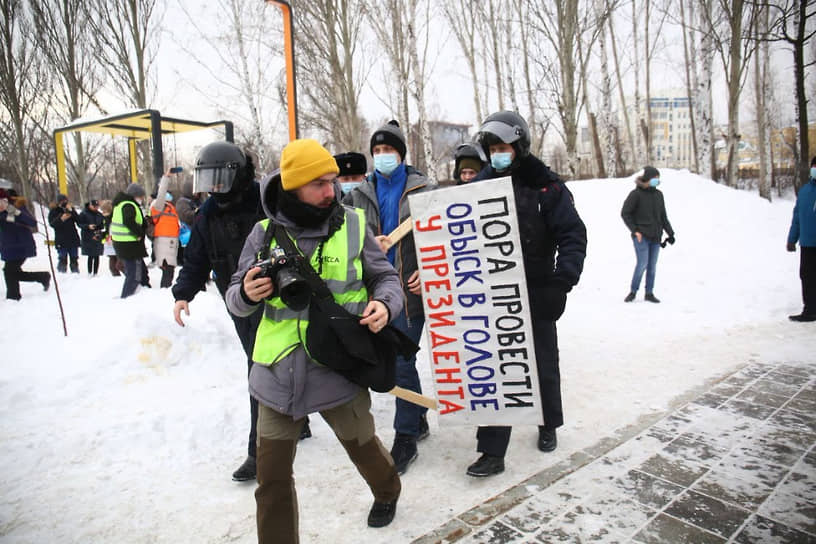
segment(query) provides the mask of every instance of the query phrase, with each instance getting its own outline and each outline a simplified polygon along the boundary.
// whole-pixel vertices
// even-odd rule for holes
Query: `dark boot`
[[[634,301],[636,294],[635,292],[631,292],[624,298],[624,302],[630,302]]]
[[[386,503],[377,502],[375,501],[369,513],[367,523],[369,527],[376,528],[380,528],[389,525],[395,516],[396,510],[397,499]]]
[[[369,515],[369,526],[372,522],[371,515],[375,516],[374,523],[390,523],[396,508],[396,502],[401,490],[401,482],[390,456],[376,436],[360,447],[356,440],[340,440],[355,466],[370,488],[374,496],[375,503]],[[391,505],[390,519],[384,521],[389,515],[387,507],[379,508],[377,504],[384,505]]]
[[[70,268],[72,273],[79,273],[79,269],[78,258],[74,257],[70,257]]]
[[[40,274],[39,272],[40,278],[40,282],[42,283],[44,291],[48,291],[50,287],[51,279],[51,274],[48,272],[41,272]]]
[[[390,453],[393,459],[396,471],[400,475],[404,474],[409,466],[418,456],[416,441],[414,436],[397,433],[394,440]]]
[[[644,298],[645,301],[648,301],[654,303],[660,303],[660,300],[655,297],[652,293],[647,293]]]
[[[557,437],[555,429],[548,429],[540,426],[539,431],[539,437],[537,443],[538,449],[543,452],[550,452],[555,450],[557,446]]]
[[[482,454],[481,457],[467,468],[467,474],[474,477],[485,477],[501,473],[505,469],[503,457],[494,456],[486,454]]]
[[[426,414],[423,414],[420,419],[419,433],[416,439],[417,442],[421,441],[425,439],[429,436],[429,427]]]
[[[307,415],[303,424],[299,438],[299,440],[304,440],[304,439],[312,437],[312,434],[310,428],[309,419]]]
[[[258,544],[277,542],[298,543],[298,508],[292,468],[296,449],[296,440],[271,440],[259,437],[257,456],[257,474],[258,486],[255,492]]]
[[[67,272],[67,266],[68,260],[67,256],[63,256],[65,257],[59,257],[58,260],[57,270],[58,272],[63,273]]]
[[[250,454],[242,464],[232,475],[232,480],[240,482],[254,480],[256,477],[256,458]]]
[[[816,321],[816,313],[806,313],[804,310],[801,314],[788,316],[790,320],[796,322],[811,322]]]

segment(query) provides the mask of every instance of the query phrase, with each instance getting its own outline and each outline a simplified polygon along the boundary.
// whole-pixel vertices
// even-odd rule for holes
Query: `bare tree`
[[[701,35],[699,42],[700,46],[698,51],[699,55],[696,64],[702,68],[695,91],[694,100],[696,106],[693,112],[695,116],[694,122],[699,135],[698,146],[700,173],[710,179],[714,179],[716,158],[714,152],[712,101],[712,82],[713,58],[715,49],[714,42],[714,30],[711,25],[711,13],[713,0],[700,0],[698,7],[698,30]]]
[[[364,4],[357,0],[304,0],[294,3],[294,11],[297,30],[297,57],[299,88],[307,106],[299,111],[305,124],[318,129],[338,151],[360,150],[365,149],[365,124],[360,112],[360,96],[370,68],[364,68],[362,30],[365,20],[360,14]]]
[[[92,17],[87,4],[82,0],[30,0],[29,7],[38,39],[38,50],[52,70],[60,76],[55,99],[62,106],[66,121],[76,119],[84,115],[91,103],[96,104],[95,96],[100,84],[99,55],[87,31]],[[85,199],[84,188],[87,184],[87,160],[81,136],[78,132],[74,134],[75,154],[68,156],[68,183],[77,187],[81,199]]]
[[[624,125],[626,130],[627,140],[630,150],[630,158],[636,159],[635,149],[636,145],[635,138],[632,131],[632,125],[630,121],[629,112],[624,92],[623,82],[617,47],[617,40],[614,29],[614,11],[608,1],[607,6],[610,11],[610,16],[608,20],[608,26],[613,55],[618,91],[619,93],[620,107],[624,117]],[[625,168],[625,164],[623,161],[622,153],[618,153],[618,158],[621,159],[621,165]]]
[[[474,125],[478,127],[484,118],[481,105],[480,80],[476,65],[476,58],[481,54],[476,42],[478,15],[478,10],[473,8],[472,3],[468,0],[443,0],[441,4],[444,14],[465,58],[471,78],[473,89],[474,110],[476,115]],[[516,5],[520,4],[522,0],[517,0]]]
[[[158,30],[163,14],[156,11],[157,0],[94,0],[92,26],[93,34],[108,79],[118,91],[120,95],[132,108],[145,109],[152,100],[155,89],[155,77],[152,72],[159,41],[159,34]],[[152,157],[149,150],[149,142],[143,141],[138,146],[143,172],[143,178],[146,190],[150,193],[159,180],[153,178]]]
[[[759,193],[761,197],[771,201],[771,185],[770,142],[771,136],[767,116],[767,107],[766,102],[770,92],[768,72],[770,63],[769,52],[769,44],[767,38],[769,23],[769,11],[767,7],[757,6],[758,13],[754,20],[753,30],[754,34],[754,40],[760,44],[760,53],[754,56],[754,88],[756,111],[757,141],[757,149],[759,156]]]
[[[551,81],[556,97],[558,112],[562,127],[562,134],[567,150],[569,175],[574,178],[578,172],[577,145],[578,121],[584,102],[583,81],[582,74],[586,69],[587,56],[582,55],[583,48],[591,49],[598,34],[598,27],[594,24],[595,18],[586,9],[582,14],[579,0],[566,0],[559,2],[551,3],[542,3],[531,8],[531,24],[537,33],[550,43],[558,58],[558,71],[550,73]],[[575,45],[581,39],[583,45]]]
[[[24,198],[32,199],[32,175],[37,169],[33,163],[32,148],[40,145],[43,139],[50,141],[46,132],[40,128],[46,126],[51,93],[49,74],[41,56],[37,54],[33,39],[34,33],[29,20],[23,13],[24,7],[21,0],[0,0],[0,106],[5,113],[0,116],[0,126],[7,137],[0,139],[0,151],[19,180]]]
[[[795,92],[796,96],[795,107],[797,119],[798,145],[799,144],[798,154],[801,159],[798,164],[799,175],[795,182],[796,191],[807,182],[809,175],[809,163],[806,159],[809,155],[808,108],[808,103],[805,85],[805,69],[813,65],[816,60],[806,61],[805,56],[805,45],[816,33],[816,29],[808,29],[808,21],[816,17],[816,11],[813,0],[772,0],[765,3],[771,11],[771,29],[768,36],[770,40],[783,42],[791,48],[794,59]]]
[[[688,99],[689,109],[690,132],[692,144],[693,171],[699,173],[698,149],[694,118],[694,110],[697,106],[694,102],[693,98],[696,79],[696,66],[692,66],[692,61],[695,57],[695,42],[694,35],[690,30],[689,25],[686,18],[685,7],[686,0],[679,1],[680,12],[681,28],[683,36],[683,45],[685,72],[686,94]],[[690,0],[691,9],[689,14],[693,19],[693,2],[696,0]]]
[[[595,0],[596,17],[598,18],[599,36],[600,65],[602,81],[601,86],[601,93],[602,103],[601,107],[602,125],[602,132],[606,151],[605,174],[613,178],[617,176],[616,166],[617,162],[615,140],[615,130],[612,115],[611,94],[611,80],[608,68],[608,58],[606,44],[606,25],[609,14],[609,8],[607,0]]]

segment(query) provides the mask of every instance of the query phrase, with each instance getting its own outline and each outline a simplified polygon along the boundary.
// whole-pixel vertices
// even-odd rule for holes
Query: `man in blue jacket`
[[[573,197],[561,179],[540,160],[530,153],[530,132],[526,122],[517,112],[501,111],[487,117],[480,127],[477,138],[490,162],[473,181],[508,176],[512,178],[532,321],[535,351],[544,425],[539,427],[537,446],[540,451],[549,452],[557,448],[556,428],[563,425],[556,323],[564,311],[568,292],[578,281],[583,267],[587,241],[586,229],[574,205]],[[486,477],[504,471],[504,459],[511,433],[510,426],[481,426],[477,432],[477,451],[483,455],[467,468],[467,474],[476,477]]]
[[[800,276],[802,287],[803,309],[800,314],[788,316],[790,320],[800,322],[809,322],[816,321],[816,155],[811,162],[809,183],[800,188],[794,208],[791,226],[789,231],[787,243],[787,250],[795,253],[797,240],[800,246]]]

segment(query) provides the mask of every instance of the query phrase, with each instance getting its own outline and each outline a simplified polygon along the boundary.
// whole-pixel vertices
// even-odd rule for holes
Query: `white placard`
[[[429,362],[435,387],[440,425],[502,425],[543,423],[527,289],[512,185],[509,177],[409,195],[422,289]]]

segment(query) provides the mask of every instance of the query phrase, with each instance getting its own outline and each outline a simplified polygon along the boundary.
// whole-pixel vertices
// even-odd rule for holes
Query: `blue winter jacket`
[[[816,247],[816,179],[811,178],[807,184],[800,188],[794,208],[793,213],[792,221],[788,236],[788,243],[794,244],[798,241],[802,247]]]
[[[37,228],[37,222],[27,209],[21,207],[19,213],[12,222],[8,222],[8,212],[4,211],[0,213],[0,255],[3,261],[12,261],[23,260],[36,255],[36,248],[32,232]]]

